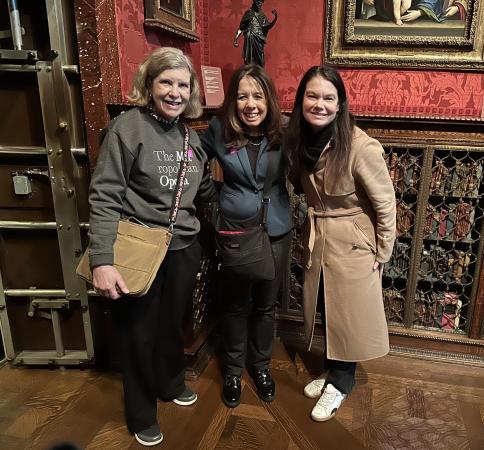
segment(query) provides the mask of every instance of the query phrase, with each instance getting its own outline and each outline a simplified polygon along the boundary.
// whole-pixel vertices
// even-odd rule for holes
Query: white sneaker
[[[325,388],[323,393],[311,412],[311,416],[313,420],[318,421],[325,421],[331,419],[336,413],[338,409],[346,398],[348,396],[341,392],[331,384],[329,382]]]
[[[317,398],[321,396],[326,379],[326,377],[327,373],[325,372],[322,376],[312,381],[304,387],[304,394],[306,397],[313,398]]]

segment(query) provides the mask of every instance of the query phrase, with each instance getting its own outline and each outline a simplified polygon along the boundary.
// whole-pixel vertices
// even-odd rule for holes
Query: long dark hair
[[[348,165],[354,126],[354,119],[349,110],[345,87],[342,78],[336,70],[328,66],[323,65],[321,66],[313,66],[305,73],[298,87],[292,114],[287,128],[285,133],[284,148],[291,167],[292,171],[298,172],[301,165],[300,156],[300,149],[302,137],[312,132],[310,126],[303,116],[302,108],[306,87],[309,81],[315,77],[319,76],[333,84],[337,90],[339,110],[330,125],[332,131],[333,149],[328,156],[328,170],[326,171],[334,184],[342,174]],[[293,174],[299,177],[299,173]]]
[[[229,85],[222,109],[222,114],[221,119],[224,130],[225,147],[230,148],[240,148],[247,144],[248,140],[244,133],[246,130],[237,113],[237,97],[240,80],[246,76],[253,78],[261,87],[265,97],[267,105],[267,114],[261,125],[261,131],[268,140],[271,149],[277,149],[281,142],[281,113],[274,84],[268,74],[261,66],[254,64],[248,64],[240,67],[235,71],[230,81]]]

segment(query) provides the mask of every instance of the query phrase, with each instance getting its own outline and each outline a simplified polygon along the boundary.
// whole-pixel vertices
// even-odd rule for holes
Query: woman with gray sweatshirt
[[[199,192],[209,196],[213,193],[211,179],[204,170],[207,159],[196,133],[184,125],[183,118],[199,117],[202,111],[199,98],[199,86],[191,61],[180,50],[166,47],[155,50],[140,66],[134,78],[130,99],[136,106],[113,120],[109,125],[103,137],[100,154],[90,187],[90,264],[93,271],[93,284],[98,294],[119,301],[119,319],[127,427],[141,444],[151,446],[160,443],[163,437],[157,422],[157,399],[172,400],[179,405],[191,405],[197,400],[197,396],[184,383],[184,354],[182,322],[187,302],[191,299],[201,256],[201,249],[197,236],[201,225],[195,215],[194,199]],[[141,297],[130,297],[124,281],[113,265],[113,248],[119,220],[125,218],[132,218],[150,227],[167,227],[186,137],[188,140],[188,165],[172,239],[166,256],[149,291]]]

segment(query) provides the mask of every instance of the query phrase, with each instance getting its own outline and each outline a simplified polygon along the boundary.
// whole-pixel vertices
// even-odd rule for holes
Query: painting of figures
[[[484,66],[484,0],[326,0],[327,12],[325,31],[325,39],[324,60],[330,64],[345,65],[443,68],[456,68],[468,70],[482,70]]]
[[[376,34],[381,35],[421,36],[437,36],[445,37],[449,36],[464,37],[469,0],[356,0],[354,15],[354,22],[355,34],[366,35]],[[345,0],[350,3],[355,0]]]

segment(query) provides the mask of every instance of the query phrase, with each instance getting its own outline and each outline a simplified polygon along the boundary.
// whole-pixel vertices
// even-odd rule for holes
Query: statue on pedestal
[[[244,13],[233,42],[234,47],[238,47],[238,38],[243,32],[244,36],[243,58],[245,64],[254,63],[264,67],[265,60],[264,55],[264,47],[266,43],[266,38],[269,31],[275,24],[278,18],[277,11],[273,8],[272,13],[274,17],[270,22],[262,10],[263,0],[253,0],[252,7]]]

